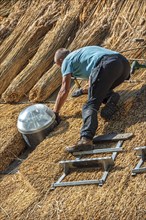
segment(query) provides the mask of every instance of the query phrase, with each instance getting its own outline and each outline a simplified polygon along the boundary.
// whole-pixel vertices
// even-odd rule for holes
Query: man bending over
[[[59,114],[60,110],[64,103],[67,98],[70,89],[71,77],[81,78],[85,79],[89,79],[88,99],[86,104],[83,107],[82,111],[83,125],[81,129],[80,136],[80,141],[74,146],[67,150],[71,152],[82,150],[86,150],[86,146],[92,145],[92,141],[95,134],[98,126],[97,113],[102,103],[106,104],[101,111],[101,116],[109,120],[117,110],[117,104],[120,98],[119,94],[114,92],[113,89],[119,85],[125,80],[130,79],[130,65],[127,59],[116,51],[112,51],[102,47],[96,46],[87,46],[76,50],[72,52],[64,48],[57,50],[54,57],[54,60],[57,65],[61,67],[62,79],[62,85],[57,97],[54,108],[54,111],[56,115],[56,120],[60,119],[59,118]]]

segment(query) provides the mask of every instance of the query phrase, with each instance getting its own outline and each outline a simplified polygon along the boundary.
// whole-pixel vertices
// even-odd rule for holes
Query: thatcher
[[[20,220],[27,219],[54,220],[58,219],[62,220],[105,220],[131,220],[145,219],[145,174],[140,174],[135,177],[131,177],[131,171],[138,161],[134,153],[133,149],[138,146],[145,146],[145,110],[144,112],[146,90],[145,81],[146,70],[138,70],[133,76],[134,83],[127,82],[122,84],[117,90],[121,95],[120,107],[119,112],[114,121],[106,122],[99,116],[99,127],[97,135],[115,132],[130,132],[134,133],[134,137],[122,146],[126,151],[118,155],[114,169],[112,169],[105,185],[100,188],[94,185],[90,186],[81,186],[66,188],[59,188],[52,192],[50,189],[51,184],[58,179],[62,172],[58,165],[58,161],[66,159],[72,160],[74,157],[67,155],[64,151],[65,147],[71,145],[78,140],[80,128],[82,123],[81,116],[81,109],[86,100],[86,95],[75,99],[69,99],[62,110],[61,115],[66,115],[58,127],[42,142],[38,146],[20,165],[16,174],[1,176],[0,189],[1,194],[0,199],[1,208],[0,219],[13,219]],[[3,92],[3,97],[6,102],[22,99],[27,90],[27,97],[33,101],[44,101],[61,83],[60,72],[54,65],[52,68],[54,53],[58,47],[66,47],[72,50],[86,45],[97,44],[118,51],[123,51],[124,55],[130,60],[140,59],[142,63],[145,58],[146,49],[145,46],[145,27],[146,23],[145,19],[146,1],[142,0],[129,0],[125,1],[117,0],[95,0],[91,1],[81,0],[30,0],[30,5],[25,12],[20,18],[12,33],[1,42],[0,49],[0,61],[3,68],[5,62],[5,73],[0,85],[3,89],[3,82],[9,80],[7,94],[5,89]],[[0,129],[1,133],[0,150],[0,167],[3,171],[16,157],[19,161],[19,154],[25,148],[24,143],[16,128],[16,122],[18,115],[23,108],[28,106],[28,104],[17,105],[9,104],[0,105]],[[34,33],[27,32],[36,21],[47,16],[47,11],[54,17],[46,17],[55,22],[53,26],[46,34],[38,35],[43,37],[36,42],[33,36],[36,38],[38,29],[33,29]],[[93,172],[84,173],[75,172],[68,176],[66,181],[98,178],[101,173]],[[11,7],[16,1],[1,0],[0,13],[5,6],[8,13],[11,11]],[[28,42],[34,50],[27,53],[28,47],[23,46]],[[133,42],[134,38],[143,38],[144,42]],[[18,57],[23,59],[24,66],[20,66]],[[22,51],[16,46],[22,46],[23,54],[15,54]],[[15,69],[8,69],[8,67],[17,67],[17,74]],[[0,22],[2,22],[4,14],[1,13]],[[45,31],[43,26],[39,30]],[[75,18],[74,9],[77,13]],[[49,107],[54,105],[48,103]],[[63,19],[67,19],[63,24]],[[24,58],[20,57],[25,54]],[[8,78],[8,75],[13,78]],[[29,2],[26,0],[22,2]]]

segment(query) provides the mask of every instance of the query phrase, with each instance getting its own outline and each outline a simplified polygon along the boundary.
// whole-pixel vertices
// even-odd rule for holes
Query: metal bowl
[[[21,133],[24,139],[29,146],[35,146],[41,142],[54,127],[56,121],[55,120],[55,115],[53,111],[50,108],[43,104],[35,104],[33,105],[28,107],[22,110],[18,117],[17,124],[18,131]]]

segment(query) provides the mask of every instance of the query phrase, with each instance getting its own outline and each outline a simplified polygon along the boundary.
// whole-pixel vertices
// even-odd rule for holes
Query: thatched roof
[[[87,95],[73,99],[69,96],[68,100],[63,107],[61,111],[62,122],[54,131],[50,133],[44,141],[40,143],[32,153],[22,162],[17,173],[9,175],[1,175],[0,184],[1,197],[0,198],[0,219],[37,219],[44,220],[55,219],[78,220],[85,219],[89,220],[93,219],[138,220],[145,219],[146,216],[145,183],[146,174],[140,174],[134,177],[131,175],[131,171],[135,166],[139,159],[135,156],[134,148],[146,145],[145,130],[146,132],[146,116],[145,111],[146,103],[145,99],[146,95],[146,69],[136,70],[130,81],[126,81],[115,90],[122,96],[119,105],[119,110],[111,121],[107,122],[100,117],[100,111],[98,115],[99,124],[96,135],[105,134],[114,132],[119,133],[123,133],[130,132],[134,133],[134,137],[124,142],[123,147],[125,152],[118,154],[114,166],[110,172],[105,184],[101,187],[95,185],[68,187],[62,187],[56,188],[53,192],[50,188],[52,183],[56,181],[62,174],[62,170],[59,166],[59,160],[75,159],[65,151],[65,147],[72,145],[78,140],[82,122],[81,109],[87,98]],[[22,0],[13,1],[9,4],[3,0],[0,9],[0,23],[2,27],[7,29],[11,28],[8,33],[1,32],[0,59],[1,63],[0,78],[1,101],[9,102],[10,101],[23,101],[25,96],[26,102],[33,101],[44,101],[48,98],[46,95],[47,92],[49,97],[59,86],[61,82],[58,69],[53,65],[53,54],[58,47],[66,46],[73,50],[81,46],[97,44],[119,51],[127,57],[131,61],[137,59],[143,64],[146,58],[145,54],[146,50],[146,34],[145,30],[146,24],[145,16],[146,10],[146,2],[141,0],[89,1],[80,0],[70,1],[67,0],[63,1],[25,1],[26,5]],[[25,145],[23,140],[17,129],[16,124],[20,111],[30,104],[0,104],[0,129],[1,133],[0,144],[0,169],[4,171],[13,160],[19,157],[20,152],[24,149]],[[101,174],[101,172],[74,172],[65,179],[66,181],[88,179],[97,179]],[[11,27],[9,22],[10,17],[17,21]],[[46,103],[46,105],[52,108],[54,104]],[[19,15],[16,15],[16,7],[18,7]],[[145,39],[141,42],[133,39]]]

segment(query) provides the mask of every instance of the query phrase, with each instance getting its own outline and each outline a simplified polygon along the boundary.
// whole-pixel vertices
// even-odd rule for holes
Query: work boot
[[[67,151],[70,153],[81,151],[85,151],[94,149],[93,142],[92,140],[85,137],[81,137],[80,141],[78,143],[71,147],[67,147],[66,150]]]
[[[133,63],[131,65],[130,74],[134,74],[135,70],[139,69],[140,68],[139,65],[138,61],[133,61]]]
[[[146,62],[145,64],[141,64],[137,61],[136,60],[132,62],[134,63],[131,64],[130,74],[134,74],[135,70],[141,69],[142,68],[146,68]]]
[[[101,117],[102,117],[107,120],[110,120],[115,113],[118,109],[117,104],[120,98],[120,95],[117,93],[113,93],[108,100],[106,104],[101,111]]]

